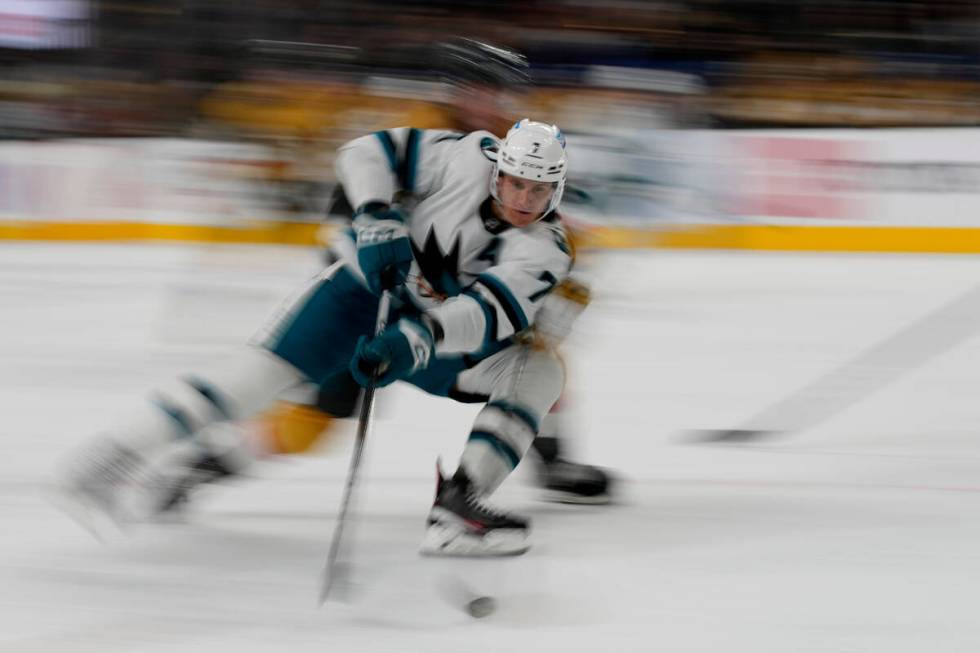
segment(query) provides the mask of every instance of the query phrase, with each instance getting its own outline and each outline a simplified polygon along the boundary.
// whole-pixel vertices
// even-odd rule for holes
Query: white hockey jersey
[[[456,132],[398,128],[361,137],[341,147],[336,161],[337,175],[353,208],[374,200],[391,204],[400,193],[411,195],[414,204],[407,221],[415,258],[407,285],[414,301],[439,322],[445,332],[436,354],[474,353],[527,329],[533,322],[545,296],[568,275],[572,262],[570,247],[561,222],[554,213],[529,226],[517,229],[493,216],[489,185],[499,140],[482,130],[464,135]],[[350,269],[363,278],[357,263],[354,231],[350,229],[336,247]]]

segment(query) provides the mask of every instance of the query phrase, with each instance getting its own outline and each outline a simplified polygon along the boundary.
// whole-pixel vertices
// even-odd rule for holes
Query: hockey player
[[[292,396],[275,404],[257,420],[246,426],[248,441],[237,447],[213,445],[194,454],[191,460],[172,467],[170,471],[171,492],[163,501],[164,510],[182,505],[197,485],[240,475],[257,453],[292,454],[307,451],[334,426],[334,418],[352,416],[360,390],[346,369],[318,386],[320,391],[297,389]],[[409,116],[406,123],[417,128],[448,129],[465,133],[480,130],[489,131],[498,136],[506,132],[511,123],[504,118],[512,109],[514,96],[531,83],[527,58],[510,49],[467,38],[456,38],[436,46],[434,64],[448,82],[450,91],[448,101],[442,108],[432,105]],[[609,501],[610,477],[604,469],[570,460],[562,433],[567,428],[558,409],[559,402],[544,419],[540,435],[533,442],[534,478],[545,491],[545,498],[559,502],[597,504]],[[331,213],[345,230],[354,210],[341,184],[332,204]],[[588,302],[588,291],[569,280],[559,291],[567,302],[578,301],[578,311]],[[336,260],[340,253],[331,249],[330,260]]]
[[[567,163],[563,136],[556,127],[523,119],[500,142],[488,132],[460,133],[403,128],[361,137],[345,145],[338,155],[337,172],[356,210],[352,229],[338,245],[342,259],[324,271],[225,371],[185,376],[171,387],[159,389],[147,403],[88,445],[67,464],[63,489],[86,506],[120,519],[128,519],[127,488],[141,485],[148,460],[177,441],[193,442],[203,429],[222,420],[241,420],[255,414],[288,389],[307,382],[323,383],[347,368],[357,383],[385,385],[402,379],[430,393],[485,404],[475,420],[455,474],[440,478],[421,551],[428,554],[497,555],[521,553],[528,548],[528,520],[491,507],[486,500],[524,456],[563,385],[563,367],[550,347],[534,343],[534,324],[548,325],[541,335],[567,332],[567,317],[576,314],[559,306],[549,316],[541,311],[553,289],[565,279],[572,265],[570,248],[556,213],[564,188]],[[382,334],[371,336],[381,293],[387,288],[401,297]],[[415,208],[406,214],[394,202],[399,195],[413,197]]]

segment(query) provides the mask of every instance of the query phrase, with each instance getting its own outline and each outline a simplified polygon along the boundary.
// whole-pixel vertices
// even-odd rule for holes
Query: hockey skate
[[[530,546],[528,535],[530,527],[527,519],[507,514],[490,506],[479,496],[465,472],[460,468],[451,479],[446,479],[438,469],[436,497],[428,518],[426,532],[420,551],[423,555],[479,557],[518,555],[528,550]]]
[[[138,519],[138,499],[148,485],[145,460],[141,455],[111,439],[105,438],[87,446],[65,464],[60,477],[55,483],[51,495],[52,501],[98,538],[105,539],[120,531],[128,524]]]
[[[173,517],[182,512],[190,500],[192,493],[201,486],[238,475],[227,463],[220,458],[209,453],[201,453],[197,458],[179,466],[167,474],[166,480],[162,482],[163,487],[160,500],[155,508],[155,512],[158,517],[164,518]]]
[[[610,489],[613,484],[613,479],[607,471],[599,467],[570,461],[561,456],[561,445],[559,437],[540,436],[535,439],[533,446],[539,457],[537,472],[538,483],[545,491],[544,499],[560,503],[600,505],[609,503],[611,499]]]

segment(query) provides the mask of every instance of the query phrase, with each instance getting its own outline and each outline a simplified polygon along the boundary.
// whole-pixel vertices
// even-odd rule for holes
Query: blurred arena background
[[[980,129],[980,9],[973,1],[757,0],[394,2],[331,0],[4,0],[0,22],[0,237],[13,239],[100,240],[156,239],[311,244],[330,237],[318,228],[334,182],[330,163],[336,145],[364,132],[417,122],[446,99],[445,71],[437,59],[437,44],[455,35],[506,45],[527,54],[535,82],[512,112],[558,123],[574,145],[565,213],[600,245],[890,251],[980,251]]]

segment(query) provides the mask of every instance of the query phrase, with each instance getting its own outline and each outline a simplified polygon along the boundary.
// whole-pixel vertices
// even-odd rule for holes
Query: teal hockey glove
[[[356,236],[358,263],[370,290],[377,295],[383,290],[392,288],[405,282],[414,257],[403,212],[379,202],[371,202],[360,208],[355,215],[353,224]]]
[[[362,336],[359,340],[353,357],[350,364],[350,370],[356,382],[365,387],[372,383],[372,377],[376,372],[377,376],[373,380],[376,387],[382,387],[409,376],[427,367],[433,354],[435,339],[432,327],[412,318],[402,318],[395,324],[386,328],[383,332],[374,337]]]

